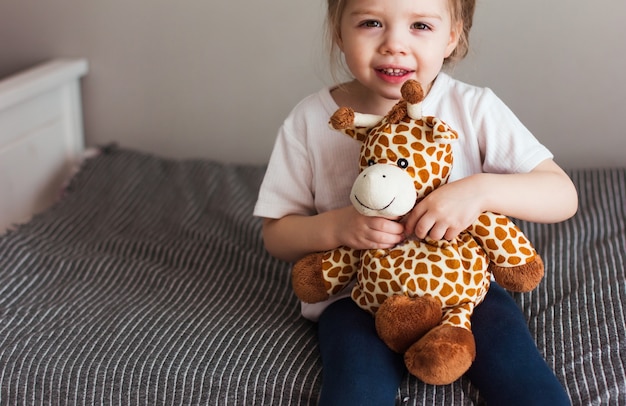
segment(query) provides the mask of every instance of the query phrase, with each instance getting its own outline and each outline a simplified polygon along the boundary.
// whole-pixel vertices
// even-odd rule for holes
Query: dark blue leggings
[[[472,325],[476,343],[477,358],[466,375],[479,390],[488,405],[569,405],[570,401],[562,385],[541,356],[530,334],[523,314],[511,296],[497,284],[493,283],[483,303],[474,310]],[[323,378],[319,404],[323,406],[332,405],[394,405],[398,388],[406,372],[402,356],[393,352],[378,338],[372,316],[359,308],[351,299],[347,298],[332,303],[321,315],[318,326],[319,343],[323,367]]]

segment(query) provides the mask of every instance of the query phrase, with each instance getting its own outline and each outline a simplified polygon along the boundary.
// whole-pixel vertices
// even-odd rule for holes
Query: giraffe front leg
[[[488,268],[498,283],[504,288],[513,292],[528,292],[537,287],[544,275],[544,265],[541,257],[537,254],[534,260],[524,264],[512,267],[504,267],[491,263]]]
[[[466,303],[460,306],[450,309],[445,312],[442,323],[430,331],[407,350],[404,357],[406,366],[410,373],[426,383],[437,385],[449,384],[460,378],[469,368],[475,358],[475,342],[471,329],[470,319],[475,303]]]
[[[305,256],[295,263],[292,269],[292,287],[297,297],[304,302],[309,303],[315,303],[323,301],[327,299],[332,295],[337,293],[350,283],[356,273],[360,259],[360,251],[344,247],[340,248],[324,252],[313,253]]]
[[[508,217],[490,212],[484,212],[468,230],[486,252],[490,260],[489,269],[498,283],[506,289],[517,292],[526,292],[535,288],[540,282],[544,274],[544,265],[541,258],[525,235]]]

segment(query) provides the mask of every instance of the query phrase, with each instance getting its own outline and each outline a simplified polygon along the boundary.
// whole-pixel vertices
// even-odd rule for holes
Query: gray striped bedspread
[[[60,202],[25,225],[0,237],[0,405],[301,405],[316,404],[321,378],[315,325],[300,318],[298,302],[290,290],[289,265],[273,259],[264,251],[260,234],[261,222],[251,215],[264,170],[261,166],[231,165],[202,160],[169,160],[121,148],[110,148],[85,163]],[[580,192],[580,213],[561,224],[543,225],[518,222],[544,257],[548,275],[535,291],[514,296],[523,309],[538,346],[566,388],[574,405],[626,405],[626,224],[626,169],[569,171]],[[398,405],[458,405],[481,404],[480,394],[464,377],[450,386],[429,386],[407,376],[398,393]]]

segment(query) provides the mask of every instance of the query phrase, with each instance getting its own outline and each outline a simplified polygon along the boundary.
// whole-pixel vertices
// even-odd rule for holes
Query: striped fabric
[[[173,161],[115,147],[88,161],[59,204],[0,239],[0,405],[83,404],[166,405],[315,405],[321,378],[314,325],[299,317],[299,306],[290,289],[288,265],[271,258],[262,247],[259,220],[250,216],[263,173],[263,167],[221,164],[201,160]],[[529,294],[517,295],[542,352],[566,386],[574,405],[626,404],[625,249],[626,170],[579,171],[571,173],[581,194],[581,210],[575,218],[558,225],[520,224],[544,256],[549,273],[540,287]],[[398,405],[458,405],[480,403],[480,395],[465,378],[449,386],[433,387],[407,377],[398,393]]]

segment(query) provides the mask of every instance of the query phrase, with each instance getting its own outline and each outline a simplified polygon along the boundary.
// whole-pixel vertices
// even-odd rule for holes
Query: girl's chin
[[[386,86],[378,91],[379,96],[386,99],[395,101],[399,100],[402,96],[401,95],[401,86],[403,82],[401,83],[396,85],[390,86]]]

